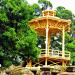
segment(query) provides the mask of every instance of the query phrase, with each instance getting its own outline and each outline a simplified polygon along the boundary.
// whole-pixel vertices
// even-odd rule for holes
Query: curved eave
[[[52,16],[43,16],[45,17],[41,17],[33,19],[30,21],[29,22],[29,23],[34,22],[36,22],[40,20],[48,19],[55,20],[59,22],[66,22],[69,26],[71,24],[71,20],[60,19],[60,18]]]

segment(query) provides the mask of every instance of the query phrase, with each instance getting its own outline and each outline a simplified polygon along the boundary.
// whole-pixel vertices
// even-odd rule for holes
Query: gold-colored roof
[[[33,19],[30,21],[29,22],[29,26],[34,28],[37,32],[38,34],[42,35],[43,34],[44,36],[45,32],[45,29],[47,26],[48,23],[49,32],[54,33],[56,33],[62,31],[63,25],[65,29],[65,31],[69,31],[71,22],[70,20],[61,19],[57,17],[53,16],[49,15],[51,14],[45,14],[47,15],[43,15],[43,16]],[[48,9],[47,11],[43,11],[44,14],[49,12],[48,11]],[[54,11],[50,10],[49,11],[50,12],[56,13]]]
[[[65,23],[65,21],[68,25],[71,24],[71,20],[60,19],[60,18],[52,16],[43,16],[45,17],[40,17],[33,19],[30,21],[29,20],[29,25],[31,26],[31,24],[30,23],[37,22],[44,20],[48,20],[46,19],[51,20],[52,20]]]

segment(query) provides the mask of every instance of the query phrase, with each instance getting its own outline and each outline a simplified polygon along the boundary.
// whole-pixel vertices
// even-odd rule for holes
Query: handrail
[[[47,55],[54,57],[62,57],[63,54],[62,51],[58,50],[53,50],[49,49],[47,53]],[[65,58],[69,58],[70,60],[70,52],[66,52],[65,50],[64,56]],[[46,54],[46,50],[45,52],[46,49],[41,49],[41,53],[40,56],[44,56]]]

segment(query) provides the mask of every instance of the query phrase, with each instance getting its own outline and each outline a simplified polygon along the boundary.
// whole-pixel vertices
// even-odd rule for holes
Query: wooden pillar
[[[45,59],[45,66],[47,66],[47,56]]]
[[[63,25],[62,34],[62,58],[66,57],[65,56],[65,27]],[[62,60],[62,71],[66,70],[65,69],[65,66],[66,64],[64,60]]]
[[[51,46],[51,37],[49,32],[48,37],[48,53],[49,55],[49,51]]]
[[[47,61],[48,49],[48,29],[49,31],[48,26],[48,19],[47,17],[47,21],[46,30],[46,46],[45,57],[46,57],[45,60],[45,66],[47,66]]]
[[[46,28],[46,54],[47,56],[48,48],[48,28]]]
[[[62,64],[62,71],[63,73],[66,69],[66,63],[63,59]]]
[[[64,46],[65,42],[65,29],[63,25],[62,36],[62,56],[64,59],[65,51],[65,44]]]
[[[32,61],[30,59],[29,62],[27,62],[28,67],[32,67]]]

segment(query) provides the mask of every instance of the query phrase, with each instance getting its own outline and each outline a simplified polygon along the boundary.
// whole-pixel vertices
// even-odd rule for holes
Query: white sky
[[[53,9],[54,9],[59,6],[64,6],[65,8],[71,10],[75,15],[75,0],[50,0],[50,1],[53,5]],[[27,0],[30,4],[37,3],[38,3],[38,0]]]

